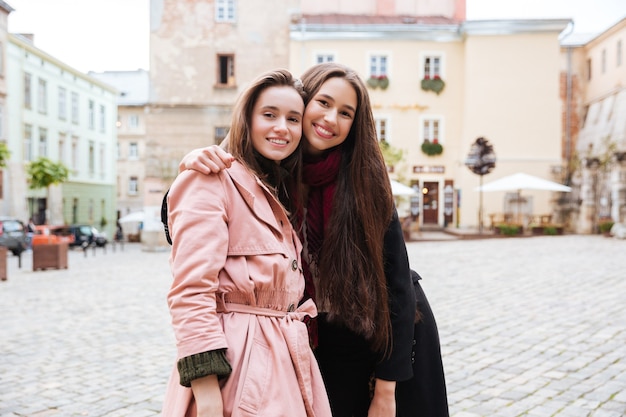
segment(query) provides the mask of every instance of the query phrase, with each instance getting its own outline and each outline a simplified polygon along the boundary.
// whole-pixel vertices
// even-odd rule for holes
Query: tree
[[[386,165],[389,167],[393,166],[399,162],[403,159],[403,150],[395,148],[386,141],[384,140],[379,141],[379,145],[383,154],[383,157]]]
[[[69,178],[69,169],[61,162],[56,163],[45,157],[40,157],[37,159],[29,163],[27,169],[30,185],[28,186],[32,189],[48,188],[51,185],[63,183]]]
[[[496,158],[492,145],[483,137],[478,137],[471,147],[469,154],[465,161],[465,165],[474,173],[480,176],[480,194],[479,217],[479,233],[482,233],[483,227],[483,211],[482,188],[482,182],[483,176],[491,172],[495,168]]]
[[[7,162],[10,156],[10,152],[6,144],[2,142],[0,142],[0,168],[2,168],[6,167]]]
[[[51,185],[63,183],[69,178],[69,170],[62,162],[55,162],[45,157],[39,157],[39,158],[29,163],[27,168],[27,172],[29,180],[29,189],[37,189],[46,188],[46,200],[49,198],[49,188]]]

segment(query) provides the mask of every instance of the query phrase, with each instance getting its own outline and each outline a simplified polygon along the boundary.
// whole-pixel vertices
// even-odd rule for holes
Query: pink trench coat
[[[225,416],[310,417],[331,417],[331,412],[319,368],[309,345],[306,327],[302,320],[305,315],[315,316],[317,312],[313,303],[306,303],[296,308],[305,288],[301,267],[301,245],[282,207],[261,182],[239,163],[234,163],[230,169],[209,177],[188,169],[178,176],[169,191],[169,228],[173,241],[170,263],[174,279],[168,298],[179,359],[194,354],[224,348],[232,369],[231,375],[220,382]],[[165,417],[196,417],[196,410],[192,390],[180,385],[178,371],[174,364],[161,415]]]

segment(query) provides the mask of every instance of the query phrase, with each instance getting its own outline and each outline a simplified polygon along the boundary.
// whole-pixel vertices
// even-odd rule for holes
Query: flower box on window
[[[439,95],[443,90],[445,86],[445,82],[439,77],[441,76],[436,75],[432,78],[429,76],[427,74],[421,82],[421,88],[425,91],[432,91]]]
[[[421,149],[423,153],[429,156],[435,156],[440,155],[443,151],[443,147],[440,143],[439,144],[437,139],[434,139],[431,143],[431,141],[427,139],[421,144]]]
[[[387,89],[389,85],[389,78],[385,75],[371,75],[366,82],[369,87],[374,89],[376,88],[380,88],[383,90]]]

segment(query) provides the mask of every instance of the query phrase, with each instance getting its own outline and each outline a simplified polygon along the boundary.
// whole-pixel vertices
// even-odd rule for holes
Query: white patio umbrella
[[[517,218],[520,214],[520,210],[519,206],[521,200],[520,196],[522,190],[538,190],[560,192],[571,192],[571,187],[558,183],[524,173],[520,172],[512,175],[506,176],[475,188],[478,191],[490,192],[501,191],[515,191],[517,194]]]
[[[417,193],[414,189],[394,180],[390,180],[392,188],[392,194],[395,196],[408,196],[417,194]]]
[[[143,222],[144,221],[146,217],[146,213],[143,211],[136,211],[138,212],[133,212],[126,215],[120,218],[118,222],[122,223]]]
[[[571,192],[571,187],[538,177],[523,173],[517,173],[493,181],[476,188],[477,191],[481,190],[486,192],[493,191],[515,191],[519,192],[522,190],[537,190]]]

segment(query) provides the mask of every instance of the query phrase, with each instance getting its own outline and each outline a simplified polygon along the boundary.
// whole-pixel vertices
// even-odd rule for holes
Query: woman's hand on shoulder
[[[235,158],[232,155],[216,145],[212,145],[208,147],[195,149],[184,156],[179,165],[179,173],[189,169],[197,171],[207,175],[214,173],[218,173],[223,170],[230,167]]]
[[[388,381],[376,378],[374,393],[368,412],[368,417],[396,417],[396,404],[395,395],[396,381]]]

